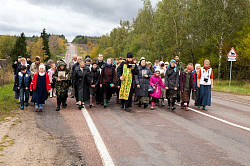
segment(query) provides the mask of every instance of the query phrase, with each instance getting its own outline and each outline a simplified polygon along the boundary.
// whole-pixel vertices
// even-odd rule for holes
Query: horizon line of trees
[[[101,37],[98,42],[93,45],[90,54],[91,58],[96,58],[99,53],[103,54],[105,58],[112,57],[126,57],[126,52],[133,52],[136,58],[144,57],[149,61],[153,62],[156,60],[170,61],[175,55],[179,55],[182,62],[187,65],[189,63],[198,63],[203,64],[204,59],[209,59],[216,78],[223,79],[229,79],[229,74],[230,64],[227,60],[227,54],[233,46],[238,56],[236,62],[233,62],[233,70],[232,74],[233,78],[243,80],[249,80],[250,76],[250,39],[249,0],[215,0],[211,1],[201,0],[163,0],[158,3],[154,9],[152,6],[150,0],[143,0],[143,8],[139,9],[137,17],[133,19],[132,23],[126,20],[120,21],[120,25],[109,33]]]

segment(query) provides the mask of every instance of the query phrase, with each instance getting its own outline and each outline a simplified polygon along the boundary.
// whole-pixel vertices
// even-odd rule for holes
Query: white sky
[[[141,0],[90,0],[92,1],[86,0],[0,0],[0,35],[20,35],[21,32],[24,32],[26,36],[40,35],[43,28],[47,28],[47,33],[56,34],[64,34],[70,42],[76,35],[99,36],[110,32],[114,28],[118,26],[121,20],[131,20],[137,16],[138,10],[143,4]],[[151,0],[153,8],[159,0]]]

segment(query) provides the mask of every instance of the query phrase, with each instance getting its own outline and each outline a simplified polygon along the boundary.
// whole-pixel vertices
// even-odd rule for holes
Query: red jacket
[[[36,90],[37,80],[39,72],[38,72],[36,73],[35,73],[32,81],[30,85],[30,90],[35,91]],[[48,72],[45,73],[46,77],[46,89],[48,92],[51,88],[50,80],[49,79],[49,75],[46,73]]]

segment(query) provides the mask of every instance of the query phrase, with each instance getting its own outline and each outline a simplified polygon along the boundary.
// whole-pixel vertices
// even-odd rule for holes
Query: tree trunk
[[[219,59],[218,72],[218,79],[222,78],[221,77],[221,61],[222,57],[223,45],[223,33],[222,31],[220,44],[219,53]]]

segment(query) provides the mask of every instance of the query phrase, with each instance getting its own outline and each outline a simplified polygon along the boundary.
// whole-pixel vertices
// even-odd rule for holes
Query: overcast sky
[[[118,26],[121,20],[131,20],[137,16],[138,10],[143,4],[141,0],[0,0],[0,35],[20,35],[21,32],[24,32],[26,36],[40,35],[43,28],[47,28],[47,33],[56,34],[64,34],[69,41],[70,41],[77,35],[100,36],[110,32],[114,28]],[[159,0],[151,0],[153,8]]]

